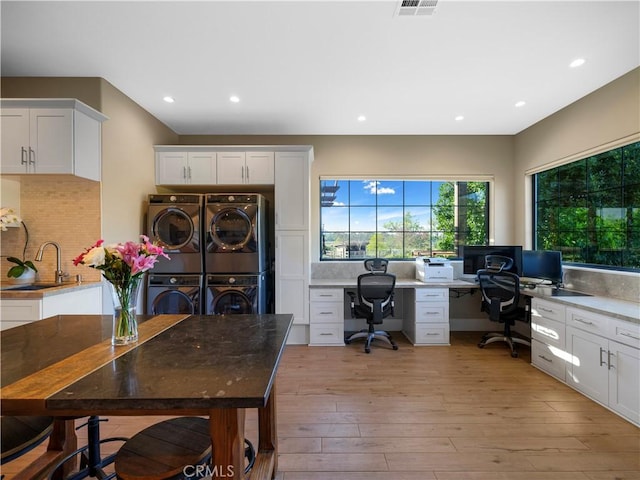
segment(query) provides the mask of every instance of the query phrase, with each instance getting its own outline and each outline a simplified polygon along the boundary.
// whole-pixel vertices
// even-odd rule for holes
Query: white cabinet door
[[[43,318],[42,306],[43,302],[39,299],[27,300],[13,299],[11,300],[5,300],[0,303],[0,327],[3,330],[35,321]]]
[[[245,162],[246,156],[245,152],[219,152],[217,160],[217,180],[219,184],[245,184]]]
[[[600,336],[567,326],[566,331],[566,346],[568,354],[566,373],[566,382],[573,387],[594,399],[606,405],[608,401],[608,373],[607,363],[608,341]]]
[[[187,165],[187,173],[188,183],[196,185],[213,185],[217,183],[217,154],[214,152],[188,152]]]
[[[640,350],[614,341],[609,341],[609,404],[610,408],[637,424],[640,424]]]
[[[274,170],[274,152],[247,152],[245,162],[245,183],[255,185],[273,185],[275,181]]]
[[[308,230],[309,224],[309,157],[307,152],[277,152],[275,159],[275,216],[276,230]]]
[[[187,152],[158,152],[156,158],[156,185],[172,185],[187,184]]]
[[[29,144],[29,109],[25,108],[4,108],[1,112],[0,122],[1,136],[0,140],[1,150],[1,173],[12,174],[19,174],[26,173],[28,166]]]
[[[276,283],[276,313],[294,313],[294,324],[308,324],[308,307],[309,303],[308,280],[308,234],[304,232],[276,232],[276,263],[275,267]]]
[[[73,111],[69,109],[30,109],[30,136],[29,169],[30,173],[49,174],[73,174]]]

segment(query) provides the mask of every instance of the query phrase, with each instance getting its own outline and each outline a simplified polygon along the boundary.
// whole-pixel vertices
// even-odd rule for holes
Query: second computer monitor
[[[560,251],[547,251],[527,250],[522,252],[523,272],[521,276],[550,281],[554,285],[559,285],[563,282],[562,259],[562,255]]]
[[[522,246],[510,245],[497,246],[495,245],[487,246],[463,246],[462,250],[463,262],[463,274],[468,275],[475,275],[478,270],[485,268],[485,257],[488,255],[498,255],[508,257],[513,259],[513,265],[510,269],[506,270],[520,276],[522,275]]]

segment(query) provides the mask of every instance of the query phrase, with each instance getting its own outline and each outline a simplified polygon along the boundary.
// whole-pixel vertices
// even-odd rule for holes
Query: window
[[[489,182],[363,179],[320,179],[321,209],[321,260],[352,259],[361,259],[365,257],[380,257],[398,259],[407,259],[419,256],[457,256],[459,245],[487,245],[489,236],[488,202]]]
[[[533,176],[534,188],[534,245],[537,250],[562,250],[564,261],[582,264],[640,269],[640,142],[625,146],[538,173]]]

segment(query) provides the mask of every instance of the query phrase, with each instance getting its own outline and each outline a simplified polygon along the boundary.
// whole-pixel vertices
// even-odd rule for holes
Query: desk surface
[[[640,324],[640,303],[595,296],[582,296],[560,297],[552,295],[552,287],[538,286],[534,289],[521,289],[521,295],[538,298],[572,307],[580,308],[600,314],[605,315],[634,323]],[[477,283],[458,280],[447,282],[424,282],[417,280],[404,278],[398,278],[396,282],[396,288],[441,288],[460,289],[467,288],[476,289],[480,287]],[[311,279],[310,288],[355,288],[357,284],[357,278],[337,278],[335,279]]]
[[[77,414],[106,414],[124,410],[155,411],[201,410],[205,414],[211,408],[242,408],[263,407],[268,397],[292,321],[292,315],[255,315],[207,316],[161,315],[146,319],[139,325],[140,341],[133,346],[115,347],[110,345],[111,318],[106,316],[62,315],[3,331],[0,336],[2,349],[1,381],[2,415],[45,414],[60,415],[67,411]]]

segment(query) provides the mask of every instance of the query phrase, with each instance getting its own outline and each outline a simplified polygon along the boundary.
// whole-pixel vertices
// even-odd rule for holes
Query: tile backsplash
[[[101,238],[101,198],[100,183],[67,175],[25,175],[20,177],[20,214],[28,229],[29,240],[25,258],[33,261],[40,245],[47,241],[54,241],[61,246],[62,271],[69,273],[69,279],[74,279],[78,273],[87,281],[99,281],[101,276],[99,271],[83,266],[75,267],[72,262],[83,250]],[[1,247],[0,278],[2,283],[7,281],[6,272],[12,265],[3,257],[12,256],[22,258],[26,236],[23,228],[12,228],[1,234]],[[56,254],[55,247],[47,246],[44,252],[42,262],[34,262],[38,270],[38,281],[47,282],[55,281]],[[6,208],[12,205],[1,205]]]

